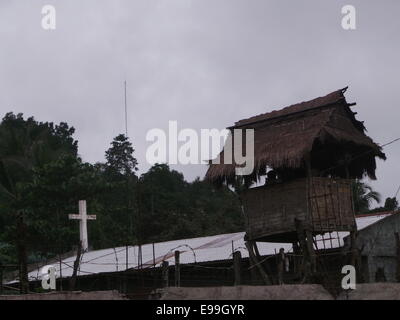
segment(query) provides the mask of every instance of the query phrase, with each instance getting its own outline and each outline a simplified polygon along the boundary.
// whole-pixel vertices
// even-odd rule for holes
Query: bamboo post
[[[77,274],[79,268],[81,255],[82,251],[82,244],[80,241],[77,250],[76,260],[74,261],[73,270],[72,277],[71,275],[69,286],[70,291],[74,291],[76,286],[76,282]]]
[[[139,269],[142,269],[143,265],[142,267],[142,247],[140,243],[138,246],[138,265]]]
[[[304,282],[310,277],[311,273],[311,263],[309,255],[307,243],[305,235],[305,232],[302,221],[298,219],[295,219],[295,224],[298,238],[302,255],[302,260],[301,267],[303,275],[303,279],[302,282]]]
[[[264,263],[265,270],[266,268],[266,273],[268,277],[271,284],[272,285],[274,284],[274,280],[272,276],[272,270],[270,268],[268,263],[266,263],[265,265]],[[262,260],[260,253],[258,249],[256,242],[253,242],[253,247],[255,254],[257,260],[260,261]]]
[[[278,278],[278,284],[281,285],[283,284],[283,277],[285,262],[285,255],[284,250],[285,249],[281,248],[277,256],[277,260]]]
[[[356,263],[358,259],[357,258],[358,251],[356,247],[357,230],[357,226],[356,223],[352,231],[350,231],[350,265],[354,266],[356,270],[356,275],[360,274],[360,272],[358,264]],[[349,166],[351,157],[349,154],[345,154],[345,167],[345,171],[346,179],[350,179],[350,175]],[[354,205],[352,193],[351,195],[353,210],[354,212]]]
[[[234,285],[237,286],[241,284],[241,259],[242,261],[241,252],[239,251],[237,251],[233,253],[234,271]]]
[[[253,267],[253,263],[249,255],[248,261],[248,265],[247,267],[250,271],[251,284],[257,284],[259,278],[257,270]]]
[[[356,254],[355,250],[356,246],[356,231],[354,230],[353,229],[350,233],[350,265],[354,266],[356,269]]]
[[[398,232],[395,232],[396,250],[397,265],[396,276],[397,282],[400,282],[400,237]]]
[[[311,231],[307,230],[306,229],[306,233],[307,239],[306,238],[307,244],[307,248],[309,256],[311,266],[311,270],[314,274],[316,271],[316,257],[315,252],[313,246],[313,237]]]
[[[306,243],[307,253],[312,273],[316,272],[316,257],[313,246],[313,238],[311,230],[305,229],[303,225],[300,224],[301,229],[305,230],[306,238]],[[313,175],[311,163],[311,154],[309,153],[306,157],[305,162],[306,160],[306,168],[308,180],[308,188],[307,186],[308,194],[307,198],[308,206],[308,217],[309,221],[313,224],[315,223],[311,207],[311,202],[310,195]],[[322,225],[322,221],[319,210],[317,207],[318,218],[319,220],[319,225]],[[327,204],[326,205],[326,209],[328,209]],[[324,196],[325,200],[326,202],[326,198]]]
[[[180,287],[180,254],[179,250],[176,250],[175,253],[175,287]]]
[[[253,250],[253,243],[250,241],[246,241],[245,244],[247,249],[248,249],[250,261],[251,261],[251,267],[256,266],[263,280],[266,285],[271,285],[271,283],[267,275],[261,265],[258,261]]]
[[[60,253],[59,256],[59,261],[60,277],[59,281],[60,285],[60,291],[63,291],[63,283],[62,268],[62,258]]]
[[[126,245],[126,253],[125,251],[126,255],[126,269],[124,270],[128,270],[128,245]]]
[[[129,264],[129,255],[128,257],[129,250],[129,246],[130,245],[126,244],[125,251],[125,269],[123,283],[123,289],[125,293],[128,293],[129,284],[128,286],[129,280],[128,272]]]
[[[294,259],[293,257],[294,264],[293,269],[295,274],[298,274],[300,272],[299,263],[298,264],[300,253],[300,248],[298,242],[293,242],[293,249]]]
[[[3,293],[3,266],[0,262],[0,295],[4,294]]]
[[[153,267],[157,266],[156,265],[155,258],[155,245],[153,241],[152,245],[153,259]]]
[[[162,264],[162,273],[163,287],[169,287],[169,262],[167,261],[163,261]]]

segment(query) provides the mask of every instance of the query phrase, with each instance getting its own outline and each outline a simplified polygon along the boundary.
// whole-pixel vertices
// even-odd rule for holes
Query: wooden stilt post
[[[313,239],[312,232],[308,230],[306,230],[306,232],[307,240],[306,238],[307,244],[307,249],[310,261],[311,271],[312,273],[316,273],[316,257],[313,245]]]
[[[234,272],[234,285],[237,286],[241,284],[241,259],[242,261],[241,252],[239,251],[235,251],[233,254]]]
[[[248,269],[250,269],[251,283],[254,284],[258,284],[259,275],[258,274],[257,270],[253,267],[251,266],[254,266],[253,262],[249,254],[248,263]]]
[[[283,284],[283,278],[285,262],[285,255],[284,250],[282,247],[279,251],[279,252],[277,255],[277,260],[278,278],[278,284],[281,285]]]
[[[311,274],[316,272],[316,258],[313,246],[313,238],[311,230],[305,228],[301,221],[297,219],[297,226],[299,227],[298,234],[299,236],[301,233],[302,243],[300,240],[300,245],[304,246],[303,255],[305,252],[306,264],[309,264],[309,268],[307,267],[308,276],[311,276]],[[307,186],[308,194],[308,198],[307,200],[309,209],[308,215],[308,219],[313,223],[313,218],[311,212],[311,204],[310,199],[311,194],[310,192],[312,183],[312,179],[313,175],[311,163],[311,154],[309,153],[305,158],[306,169],[308,181],[308,188]],[[304,233],[307,236],[304,240]],[[319,223],[323,223],[320,220]]]
[[[176,252],[175,250],[175,287],[180,287],[180,253],[178,249]]]
[[[356,244],[357,232],[356,230],[352,230],[350,233],[350,265],[354,266],[356,271],[357,276],[359,273],[359,267],[357,263],[357,248]]]
[[[263,280],[266,285],[271,285],[271,283],[268,276],[265,272],[255,255],[252,241],[246,241],[245,244],[247,249],[248,249],[250,261],[251,261],[251,267],[256,266]]]
[[[397,282],[400,282],[400,237],[398,232],[395,232],[396,250],[397,265],[396,276]]]
[[[271,284],[272,286],[274,283],[274,281],[272,275],[273,274],[267,262],[266,264],[264,264],[266,271],[266,273],[268,277]],[[257,246],[256,242],[253,242],[253,246],[256,257],[258,261],[261,261],[262,259]]]
[[[162,264],[162,273],[163,287],[169,287],[169,262],[167,261],[163,261]]]
[[[359,278],[360,274],[360,266],[358,262],[357,264],[358,258],[358,250],[356,245],[357,231],[357,225],[355,225],[353,230],[351,231],[350,232],[350,265],[354,266],[356,271],[357,278]],[[350,175],[349,166],[351,160],[351,156],[349,154],[345,154],[344,158],[345,160],[345,171],[346,179],[350,179]],[[354,212],[354,203],[353,196],[351,196],[352,202],[353,210]]]
[[[156,265],[155,258],[155,245],[153,241],[152,245],[153,259],[153,267],[157,266]]]
[[[293,262],[294,260],[293,266],[294,272],[296,275],[300,273],[300,264],[298,263],[300,254],[301,254],[300,248],[298,242],[293,242],[293,249],[294,257]]]
[[[309,254],[308,249],[307,241],[306,240],[304,227],[302,221],[298,219],[295,219],[295,224],[298,238],[302,255],[301,270],[302,275],[303,273],[303,277],[302,282],[305,282],[309,280],[311,275],[311,263]]]
[[[0,264],[0,295],[4,294],[3,293],[3,267],[1,263]]]
[[[126,269],[124,270],[128,270],[128,248],[129,248],[127,244],[126,246],[126,253],[125,251],[126,255]]]

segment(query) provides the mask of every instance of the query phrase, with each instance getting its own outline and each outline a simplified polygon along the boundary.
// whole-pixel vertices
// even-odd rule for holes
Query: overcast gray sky
[[[168,120],[177,120],[179,128],[225,128],[240,119],[320,96],[348,85],[346,96],[349,102],[357,102],[358,119],[364,120],[370,136],[377,142],[382,144],[400,136],[399,111],[399,61],[400,1],[306,1],[228,0],[67,0],[14,0],[1,0],[0,5],[0,111],[2,117],[7,111],[20,112],[42,121],[66,122],[76,128],[76,137],[79,141],[79,152],[86,162],[104,161],[104,153],[114,136],[124,132],[123,81],[128,81],[129,135],[133,142],[142,173],[150,168],[145,159],[145,152],[150,143],[145,140],[147,130],[154,128],[168,128]],[[400,142],[389,146],[384,150],[388,158],[386,162],[378,161],[377,180],[371,184],[385,196],[393,196],[400,183]],[[356,7],[356,30],[344,30],[341,26],[341,7],[350,3]],[[46,31],[41,26],[41,8],[48,3],[56,8],[56,30]],[[189,180],[205,174],[206,165],[175,166]]]

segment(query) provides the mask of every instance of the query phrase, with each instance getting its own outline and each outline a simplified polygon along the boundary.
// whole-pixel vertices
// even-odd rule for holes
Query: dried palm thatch
[[[342,177],[360,178],[366,175],[375,180],[375,156],[385,159],[380,146],[376,144],[365,133],[365,128],[362,122],[355,119],[355,114],[349,107],[356,104],[347,104],[344,94],[348,87],[318,98],[287,107],[280,110],[262,114],[236,122],[230,129],[232,134],[234,129],[254,129],[254,161],[255,167],[251,175],[245,178],[255,181],[266,172],[267,167],[275,169],[305,169],[305,159],[310,159],[312,168],[316,170],[320,176],[332,175]],[[234,183],[236,163],[224,163],[224,150],[219,154],[220,164],[215,164],[210,161],[210,165],[205,178],[215,183]]]

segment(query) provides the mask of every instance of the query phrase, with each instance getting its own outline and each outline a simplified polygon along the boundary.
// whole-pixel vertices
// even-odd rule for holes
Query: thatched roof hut
[[[375,174],[376,165],[375,156],[385,160],[385,154],[381,151],[381,147],[365,134],[366,130],[362,122],[357,120],[351,108],[356,103],[348,104],[344,96],[347,87],[315,99],[289,106],[280,110],[262,114],[236,122],[230,129],[232,133],[234,129],[254,129],[254,159],[255,169],[250,176],[244,177],[249,181],[257,181],[258,178],[266,173],[266,168],[271,168],[277,170],[305,170],[306,159],[309,159],[312,168],[318,176],[329,176],[347,178],[362,178],[365,174],[372,179],[376,179]],[[224,150],[220,153],[221,164],[211,164],[205,178],[215,183],[234,183],[236,164],[223,164]]]

